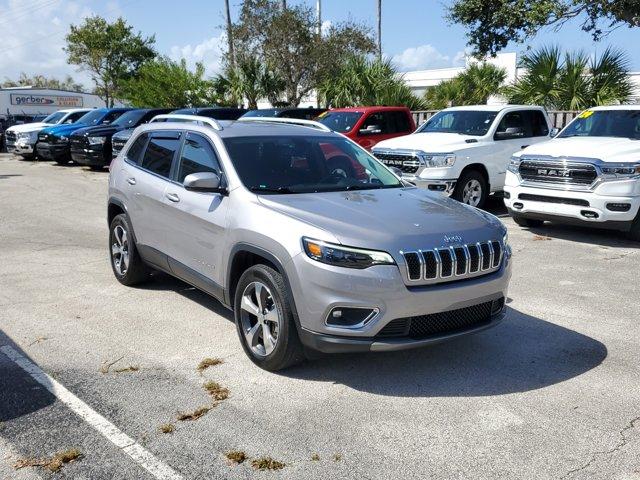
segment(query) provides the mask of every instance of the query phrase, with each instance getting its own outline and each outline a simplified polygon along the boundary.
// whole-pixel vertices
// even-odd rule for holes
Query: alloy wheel
[[[242,295],[240,310],[241,327],[248,346],[257,356],[264,357],[272,353],[276,346],[280,327],[281,315],[270,289],[263,282],[255,281],[247,285]]]
[[[478,206],[481,200],[482,196],[482,186],[480,182],[475,179],[470,179],[466,184],[463,189],[462,200],[463,203],[476,207]]]
[[[124,276],[126,274],[129,267],[129,252],[128,235],[126,229],[121,225],[115,225],[113,232],[113,242],[111,248],[112,259],[115,270],[120,276]]]

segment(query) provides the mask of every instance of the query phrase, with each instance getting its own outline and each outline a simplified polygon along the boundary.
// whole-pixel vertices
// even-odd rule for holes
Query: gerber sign
[[[12,105],[27,106],[40,106],[63,107],[83,107],[83,96],[59,95],[45,95],[23,94],[10,94],[10,100]]]

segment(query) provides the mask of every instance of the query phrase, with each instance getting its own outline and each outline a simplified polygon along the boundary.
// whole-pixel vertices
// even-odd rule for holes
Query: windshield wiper
[[[249,190],[253,192],[281,193],[284,194],[290,193],[294,193],[290,188],[282,186],[280,187],[271,187],[255,186],[251,186],[253,187],[249,187]]]

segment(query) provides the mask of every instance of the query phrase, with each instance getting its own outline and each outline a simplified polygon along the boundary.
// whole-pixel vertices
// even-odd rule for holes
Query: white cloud
[[[392,60],[400,71],[419,70],[435,68],[444,68],[464,65],[464,52],[458,52],[453,58],[440,52],[433,45],[428,44],[415,47],[411,47],[406,49],[400,53],[393,56]]]
[[[184,58],[190,68],[194,68],[197,62],[203,63],[207,75],[211,76],[221,72],[224,47],[226,43],[226,34],[220,34],[220,35],[208,38],[196,45],[172,46],[169,55],[172,59],[178,61]]]
[[[66,54],[63,49],[70,24],[79,24],[86,17],[97,13],[111,20],[122,13],[117,1],[111,1],[105,4],[98,4],[99,11],[94,11],[89,0],[59,0],[51,2],[36,3],[31,0],[10,0],[5,4],[0,4],[0,58],[0,80],[4,81],[5,77],[16,80],[22,71],[30,75],[42,75],[61,78],[69,74],[78,82],[83,83],[88,90],[92,89],[93,85],[88,74],[84,72],[78,72],[76,67],[66,64]]]

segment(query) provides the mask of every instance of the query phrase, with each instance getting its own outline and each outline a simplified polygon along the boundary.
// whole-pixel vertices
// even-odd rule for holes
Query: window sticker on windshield
[[[580,119],[585,119],[591,116],[594,112],[590,110],[587,110],[583,112],[577,117]]]

